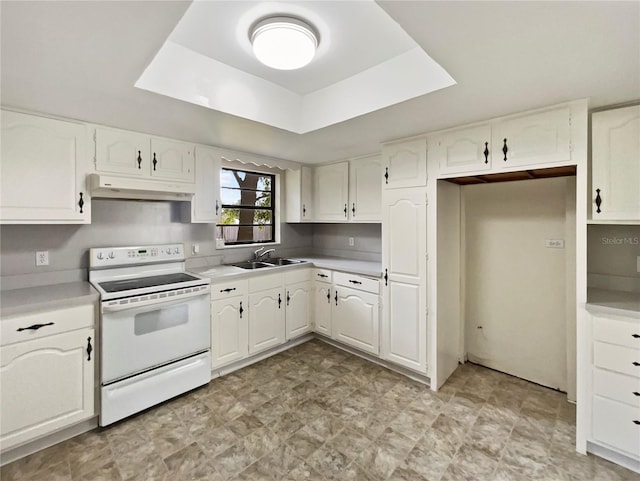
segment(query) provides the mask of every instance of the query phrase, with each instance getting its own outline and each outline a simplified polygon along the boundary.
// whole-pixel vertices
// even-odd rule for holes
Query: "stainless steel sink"
[[[274,264],[258,261],[245,261],[247,262],[235,263],[237,264],[232,264],[233,266],[251,270],[256,269],[258,269],[268,267],[274,267]]]
[[[282,266],[302,263],[303,261],[284,258],[274,258],[272,259],[267,260],[264,262],[271,264],[275,266]]]

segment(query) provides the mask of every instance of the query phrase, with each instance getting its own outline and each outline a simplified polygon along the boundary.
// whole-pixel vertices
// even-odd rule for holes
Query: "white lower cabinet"
[[[285,291],[286,307],[285,311],[286,327],[286,339],[290,340],[312,331],[312,325],[310,312],[311,308],[312,284],[310,280],[310,269],[303,270],[295,270],[285,274]]]
[[[20,331],[26,340],[16,342],[3,336],[3,342],[15,342],[0,347],[0,441],[3,450],[7,450],[95,416],[94,391],[96,347],[94,328],[90,327],[77,328],[81,325],[93,326],[94,305],[87,305],[85,310],[76,308],[54,311],[51,318],[47,312],[40,313],[38,324],[32,324],[33,316],[24,317],[24,324],[18,319],[2,319],[3,335],[8,328],[13,331],[16,325],[24,327],[42,325],[45,327]],[[50,335],[33,335],[48,327],[57,328],[66,323],[70,331]]]
[[[324,269],[314,269],[313,276],[314,283],[313,306],[313,313],[314,311],[313,322],[315,331],[328,337],[332,336],[332,300],[331,296],[332,290],[332,271]]]
[[[211,348],[212,368],[216,368],[247,357],[248,353],[248,281],[229,282],[212,285],[212,295],[211,320],[212,324],[211,335]]]
[[[249,354],[254,354],[278,345],[285,342],[285,311],[283,302],[282,287],[274,288],[250,294],[249,297],[249,306],[251,314],[249,321]]]
[[[590,366],[578,366],[591,374],[586,382],[588,399],[578,399],[578,419],[588,419],[587,441],[630,459],[640,464],[640,319],[622,316],[596,313],[590,315],[591,353]]]

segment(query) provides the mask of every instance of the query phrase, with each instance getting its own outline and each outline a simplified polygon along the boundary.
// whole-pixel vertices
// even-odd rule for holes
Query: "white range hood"
[[[195,184],[178,182],[162,181],[113,176],[109,175],[91,174],[89,180],[92,198],[110,198],[144,200],[166,200],[191,201],[196,189]]]

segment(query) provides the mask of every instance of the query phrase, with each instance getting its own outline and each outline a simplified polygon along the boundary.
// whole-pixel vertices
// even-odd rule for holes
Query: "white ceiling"
[[[380,142],[573,99],[589,96],[592,108],[640,99],[640,2],[457,2],[399,1],[377,2],[403,30],[456,80],[456,85],[302,135],[134,88],[135,83],[189,7],[190,2],[140,1],[48,2],[4,1],[0,3],[1,27],[1,105],[263,154],[303,162],[322,162],[379,151]],[[358,19],[344,19],[344,39]],[[320,72],[316,77],[329,79],[331,72]]]

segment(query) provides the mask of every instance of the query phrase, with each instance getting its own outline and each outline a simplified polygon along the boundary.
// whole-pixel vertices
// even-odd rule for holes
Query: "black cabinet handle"
[[[216,198],[215,205],[215,215],[217,216],[219,213],[219,202]]]
[[[83,194],[81,191],[79,194],[79,200],[78,205],[80,208],[80,212],[82,215],[83,211],[83,207],[85,203],[83,199]]]
[[[347,204],[344,205],[344,210],[343,210],[345,217],[346,219],[347,217],[348,208],[347,210]]]
[[[326,278],[329,276],[327,275],[318,273],[317,276],[322,278]]]
[[[239,306],[239,315],[240,319],[242,319],[244,310],[242,305],[242,301],[240,301]]]
[[[349,280],[350,283],[358,285],[362,284],[362,282],[355,280]]]
[[[504,138],[504,144],[502,150],[502,151],[504,155],[504,161],[507,161],[507,153],[509,149],[508,150],[507,144],[507,140],[508,139]]]
[[[633,423],[637,425],[640,425],[640,420],[633,420]]]
[[[388,171],[388,167],[386,167],[385,170],[385,175],[384,173],[385,180],[385,184],[388,184],[389,175]]]
[[[632,393],[632,394],[637,397],[640,397],[640,392],[636,392],[638,391]]]
[[[640,334],[634,334],[636,333],[632,334],[632,337],[637,339],[640,338]]]
[[[634,361],[632,364],[637,367],[638,367],[640,366],[640,362]]]
[[[141,152],[139,149],[138,154],[137,160],[138,164],[138,169],[141,169],[141,164],[142,160],[141,156]]]
[[[87,347],[86,349],[88,357],[87,360],[90,361],[91,361],[91,354],[93,350],[93,348],[91,344],[91,337],[88,337],[87,340]]]
[[[485,148],[483,152],[485,159],[485,164],[488,164],[488,157],[489,153],[488,146],[488,142],[485,142]]]
[[[331,299],[330,288],[329,290],[328,288],[327,293],[327,298],[329,305],[331,301]]]
[[[153,156],[153,162],[152,160],[153,166],[153,170],[156,171],[156,165],[158,161],[156,159],[156,154],[154,151]]]
[[[388,271],[389,270],[385,269],[385,276],[384,274],[385,286],[389,285],[388,284]]]
[[[600,195],[601,190],[597,188],[596,190],[596,194],[595,203],[597,207],[596,213],[601,213],[601,211],[600,207],[602,203],[602,199]]]
[[[337,307],[338,304],[338,293],[336,289],[335,294],[335,301]]]
[[[302,206],[302,212],[304,218],[306,215],[306,206],[304,203]]]
[[[355,208],[355,203],[353,203],[352,206],[352,213],[355,218],[356,209]]]
[[[286,300],[286,305],[289,306],[290,304],[290,295],[289,291],[287,291]]]
[[[34,330],[34,331],[46,326],[54,325],[53,321],[48,323],[38,324],[34,324],[30,326],[23,328],[19,328],[18,327],[17,332],[19,332],[27,330]]]
[[[280,310],[281,306],[282,301],[280,293],[278,295],[278,306]]]
[[[221,289],[220,292],[227,292],[225,293],[231,292],[236,290],[236,288],[224,288],[226,289]]]

